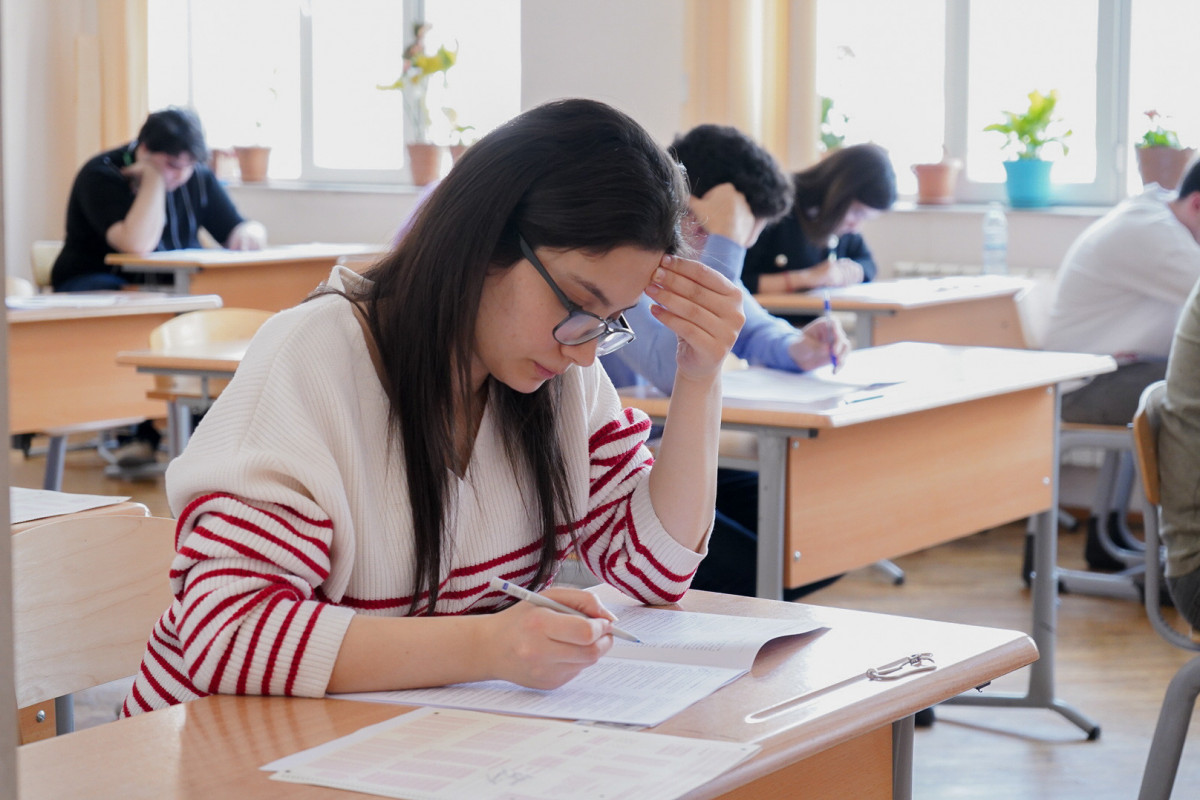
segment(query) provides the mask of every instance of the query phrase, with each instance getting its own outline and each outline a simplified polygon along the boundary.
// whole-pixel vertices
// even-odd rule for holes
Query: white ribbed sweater
[[[260,330],[233,380],[198,427],[185,452],[167,472],[168,498],[178,519],[177,556],[170,573],[175,600],[155,628],[123,713],[132,714],[213,693],[322,696],[352,614],[405,615],[412,595],[411,513],[399,444],[388,445],[386,396],[369,359],[359,324],[347,300],[331,295],[279,313]],[[647,486],[651,458],[644,445],[650,426],[641,413],[623,408],[602,370],[597,365],[565,373],[560,426],[574,506],[584,510],[576,521],[586,565],[601,578],[644,602],[675,601],[686,589],[702,556],[679,545],[665,532],[653,511]],[[539,539],[489,413],[485,411],[465,478],[460,479],[436,614],[484,613],[507,603],[486,588],[491,575],[530,581],[536,569]],[[331,283],[356,279],[335,270]],[[565,556],[570,537],[559,535],[560,552]]]

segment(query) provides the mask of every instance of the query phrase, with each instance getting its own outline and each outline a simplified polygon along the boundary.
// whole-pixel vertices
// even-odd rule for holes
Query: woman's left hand
[[[679,374],[692,379],[703,379],[719,372],[744,323],[741,289],[714,270],[696,261],[675,256],[665,256],[645,292],[654,300],[651,310],[654,316],[678,336],[677,362]]]

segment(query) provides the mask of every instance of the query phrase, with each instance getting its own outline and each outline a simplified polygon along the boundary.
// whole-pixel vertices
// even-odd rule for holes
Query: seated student
[[[335,267],[326,292],[270,319],[256,335],[238,371],[167,474],[167,493],[178,522],[178,554],[169,574],[176,599],[157,624],[123,711],[128,715],[218,692],[320,697],[327,692],[401,689],[497,678],[544,690],[560,686],[612,647],[610,616],[590,592],[549,586],[572,551],[599,578],[644,603],[672,603],[685,592],[706,550],[715,493],[721,366],[742,324],[741,295],[733,284],[705,266],[676,255],[687,188],[676,164],[633,119],[599,102],[567,99],[526,111],[474,144],[418,211],[411,234],[362,276]],[[622,315],[646,291],[659,303],[654,316],[680,337],[676,388],[657,460],[645,448],[650,422],[622,404],[595,358],[628,342],[632,334]],[[488,586],[493,575],[520,582],[587,614],[590,620],[511,600]]]
[[[1115,372],[1096,376],[1063,393],[1061,416],[1067,422],[1113,425],[1128,425],[1135,412],[1142,389],[1165,376],[1172,339],[1184,303],[1200,275],[1200,160],[1187,169],[1177,193],[1170,193],[1151,183],[1139,196],[1128,198],[1088,227],[1069,248],[1057,275],[1054,297],[1043,345],[1047,350],[1113,355],[1119,364]],[[1123,567],[1102,549],[1092,524],[1084,547],[1088,563],[1095,568]]]
[[[133,142],[95,156],[81,168],[73,184],[67,206],[65,240],[50,274],[54,291],[118,290],[130,282],[104,260],[108,253],[141,253],[199,247],[198,230],[204,228],[229,249],[260,249],[265,243],[265,230],[260,223],[244,220],[207,165],[208,153],[199,120],[189,109],[170,108],[150,114]],[[148,420],[138,427],[135,436],[114,452],[119,466],[131,467],[154,461],[161,435]]]
[[[1166,547],[1166,582],[1175,607],[1193,628],[1200,629],[1200,283],[1196,283],[1186,303],[1175,333],[1166,369],[1166,392],[1161,411],[1161,425],[1158,440],[1158,458],[1160,470],[1161,534]]]
[[[671,149],[687,173],[692,194],[687,224],[689,243],[701,252],[700,261],[738,283],[745,252],[767,224],[789,212],[792,187],[772,156],[735,127],[702,125],[675,140]],[[708,554],[692,582],[694,588],[751,596],[756,593],[756,570],[758,473],[724,469],[718,472],[717,514]],[[753,364],[794,371],[810,369],[829,363],[831,352],[844,359],[850,343],[836,321],[821,317],[801,330],[767,312],[741,287],[745,321],[732,352]],[[643,378],[667,394],[675,383],[677,339],[672,331],[655,320],[651,300],[644,298],[625,315],[639,335],[629,346],[601,360],[616,386],[632,385]],[[786,598],[794,599],[832,582],[826,581],[787,591]]]
[[[845,286],[873,280],[877,267],[859,230],[864,223],[891,208],[897,197],[894,171],[886,151],[873,143],[843,147],[827,155],[813,166],[794,175],[795,198],[792,213],[767,228],[746,255],[742,281],[752,293],[785,293],[829,286]]]

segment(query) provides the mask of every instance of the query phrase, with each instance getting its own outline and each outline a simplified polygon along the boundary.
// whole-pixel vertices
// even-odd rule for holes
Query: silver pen
[[[498,577],[493,577],[490,581],[490,587],[511,597],[545,608],[564,613],[589,619],[593,619],[583,612],[531,591],[524,587]],[[613,625],[611,629],[613,636],[635,643],[641,643],[637,637]]]

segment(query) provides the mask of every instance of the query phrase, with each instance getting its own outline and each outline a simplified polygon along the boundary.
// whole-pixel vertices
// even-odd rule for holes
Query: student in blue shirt
[[[835,319],[822,317],[799,329],[764,310],[740,282],[745,253],[768,224],[783,217],[792,209],[792,183],[768,152],[736,128],[703,124],[676,140],[670,149],[686,170],[692,195],[685,233],[690,244],[700,252],[698,260],[737,283],[742,291],[745,322],[731,352],[752,364],[792,371],[810,370],[829,363],[832,352],[841,364],[851,345]],[[756,584],[757,473],[724,469],[719,471],[716,521],[707,556],[693,580],[692,588],[754,596]],[[644,296],[625,316],[638,337],[618,352],[600,359],[617,387],[647,382],[669,394],[675,379],[676,336],[652,316],[650,299]],[[831,582],[825,581],[786,592],[787,599],[794,599]]]

